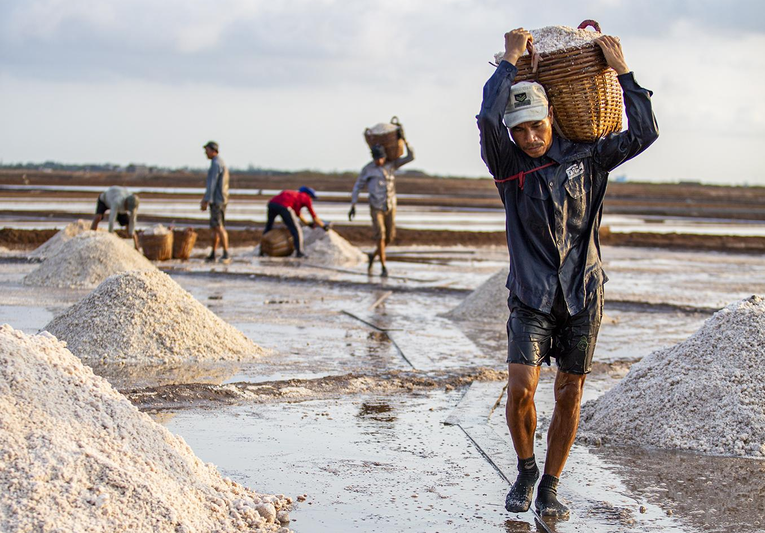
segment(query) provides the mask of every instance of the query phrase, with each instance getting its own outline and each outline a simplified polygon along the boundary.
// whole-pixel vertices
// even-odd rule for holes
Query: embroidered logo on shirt
[[[575,177],[584,173],[584,166],[582,162],[569,166],[566,170],[566,173],[569,179]]]

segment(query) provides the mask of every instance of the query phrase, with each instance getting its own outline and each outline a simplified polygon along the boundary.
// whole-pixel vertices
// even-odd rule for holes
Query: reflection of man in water
[[[597,39],[609,66],[615,70],[623,91],[629,123],[627,131],[609,135],[589,145],[570,142],[552,132],[553,112],[542,86],[535,83],[512,84],[517,73],[516,63],[531,39],[530,33],[519,28],[505,34],[505,56],[484,88],[484,97],[478,120],[483,158],[493,176],[506,212],[506,230],[510,260],[508,280],[510,317],[508,321],[508,377],[507,422],[518,459],[519,474],[506,499],[506,510],[518,513],[529,509],[539,472],[533,452],[537,418],[534,400],[542,363],[556,357],[558,368],[554,386],[555,406],[547,436],[547,453],[534,507],[541,515],[567,519],[570,510],[557,499],[557,485],[577,430],[584,381],[591,368],[593,353],[602,315],[603,285],[607,278],[602,271],[598,233],[609,171],[641,152],[659,136],[652,110],[649,91],[640,87],[628,69],[618,40],[607,36]]]
[[[97,203],[96,213],[91,225],[91,230],[96,230],[105,213],[109,210],[109,216],[108,231],[113,233],[115,220],[123,227],[127,226],[128,236],[133,239],[135,248],[138,249],[138,242],[135,230],[139,200],[138,196],[130,192],[127,188],[119,186],[112,186],[99,195]]]

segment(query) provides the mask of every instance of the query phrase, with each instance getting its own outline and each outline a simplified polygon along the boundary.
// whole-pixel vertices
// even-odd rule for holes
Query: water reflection
[[[698,527],[706,532],[753,531],[765,531],[765,461],[761,460],[733,457],[717,457],[685,452],[620,447],[591,448],[592,453],[608,464],[612,464],[630,492],[658,505],[667,512]]]
[[[237,373],[240,368],[239,363],[223,362],[202,364],[198,363],[185,365],[163,366],[130,365],[118,366],[113,364],[87,363],[92,369],[94,373],[103,377],[119,390],[180,384],[187,384],[196,383],[218,385]]]

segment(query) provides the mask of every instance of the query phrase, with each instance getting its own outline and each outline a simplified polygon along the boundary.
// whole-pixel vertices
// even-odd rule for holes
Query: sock
[[[538,488],[535,506],[540,515],[554,517],[560,519],[568,519],[569,515],[569,508],[560,502],[557,498],[557,487],[560,480],[556,477],[548,474],[544,474]]]
[[[535,457],[533,454],[530,458],[518,460],[518,469],[519,473],[515,482],[508,493],[506,497],[505,507],[508,512],[524,512],[528,510],[532,501],[534,486],[539,476],[539,470],[536,464]]]

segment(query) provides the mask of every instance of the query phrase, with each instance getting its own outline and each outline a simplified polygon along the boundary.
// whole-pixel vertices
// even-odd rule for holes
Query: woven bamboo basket
[[[183,230],[173,230],[172,258],[177,259],[188,260],[199,235],[189,227]]]
[[[285,257],[291,255],[294,250],[294,244],[292,236],[287,228],[281,227],[279,228],[274,228],[263,236],[260,244],[262,253],[269,256],[276,257]]]
[[[402,156],[405,148],[403,137],[403,129],[397,116],[391,118],[390,123],[396,126],[397,130],[384,134],[372,134],[370,128],[365,129],[364,134],[365,139],[370,149],[375,145],[381,145],[385,148],[387,161],[392,161]]]
[[[149,234],[142,232],[139,235],[139,242],[144,254],[148,259],[160,261],[171,259],[173,250],[173,233],[169,232],[166,234],[157,235]]]
[[[531,54],[522,56],[517,63],[518,72],[514,82],[529,81],[536,81],[545,88],[550,102],[554,109],[555,126],[558,132],[570,140],[577,142],[593,142],[610,133],[621,131],[623,107],[622,90],[615,71],[608,66],[601,49],[597,44],[593,43],[585,46],[541,54],[537,71],[533,72]],[[600,28],[597,22],[588,20],[579,25],[580,30],[591,24],[600,33]]]

